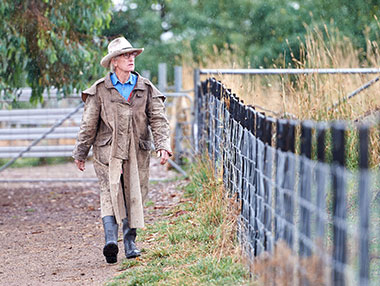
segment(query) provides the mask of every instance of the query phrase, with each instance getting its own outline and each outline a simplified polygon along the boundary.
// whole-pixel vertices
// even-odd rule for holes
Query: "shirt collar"
[[[111,73],[111,76],[110,77],[113,85],[115,85],[119,83],[122,84],[118,78],[117,79],[116,73]],[[134,84],[135,82],[135,78],[136,76],[132,73],[130,73],[130,77],[128,79],[125,84]]]

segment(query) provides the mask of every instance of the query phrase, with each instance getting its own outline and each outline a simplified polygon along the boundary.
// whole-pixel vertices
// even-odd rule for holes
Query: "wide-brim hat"
[[[111,41],[108,46],[108,54],[101,59],[100,63],[104,68],[109,68],[112,57],[113,58],[120,55],[127,53],[133,52],[137,52],[138,54],[137,55],[141,54],[143,52],[144,48],[133,48],[129,41],[123,37],[119,37]]]

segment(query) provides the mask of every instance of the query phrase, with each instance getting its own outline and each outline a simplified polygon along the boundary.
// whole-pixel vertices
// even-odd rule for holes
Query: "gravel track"
[[[123,259],[124,248],[119,241],[119,249],[118,264],[108,265],[102,254],[104,238],[99,206],[99,191],[97,183],[62,183],[0,183],[0,285],[8,286],[35,285],[103,285],[115,275],[120,274],[118,266]],[[145,210],[146,223],[151,223],[160,218],[163,212],[179,203],[183,193],[178,189],[186,182],[174,179],[180,175],[161,166],[156,158],[152,158],[151,169],[151,178],[166,179],[150,184],[149,205]],[[7,169],[0,174],[0,179],[33,178],[75,178],[96,177],[92,165],[89,161],[86,166],[87,170],[82,173],[77,170],[72,162],[59,165],[28,168]],[[141,246],[143,242],[138,240],[137,244]]]

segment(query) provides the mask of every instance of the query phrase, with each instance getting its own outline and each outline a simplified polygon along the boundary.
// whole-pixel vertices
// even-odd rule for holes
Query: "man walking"
[[[103,249],[103,253],[108,263],[116,263],[118,251],[118,225],[122,224],[124,246],[126,258],[134,258],[141,255],[135,244],[136,236],[136,228],[144,227],[143,205],[148,191],[150,152],[153,140],[156,151],[161,158],[160,164],[165,164],[172,154],[169,139],[169,123],[166,117],[164,104],[165,98],[151,82],[135,72],[135,58],[143,52],[144,48],[134,48],[123,36],[110,42],[108,46],[108,53],[100,62],[103,67],[112,70],[105,77],[98,80],[89,88],[82,92],[82,99],[85,103],[84,111],[81,124],[73,154],[78,170],[85,171],[85,160],[92,145],[93,147],[93,159],[95,171],[99,181],[100,189],[101,214],[105,235],[105,245]]]

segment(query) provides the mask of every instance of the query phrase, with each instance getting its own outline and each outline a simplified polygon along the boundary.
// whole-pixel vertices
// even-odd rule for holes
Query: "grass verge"
[[[235,199],[229,197],[224,193],[221,182],[217,181],[213,175],[213,170],[208,162],[200,162],[192,167],[190,183],[185,187],[185,194],[180,204],[165,213],[161,220],[149,225],[138,233],[138,239],[143,246],[141,258],[131,260],[124,260],[120,265],[121,274],[114,278],[107,286],[130,285],[246,285],[250,283],[248,270],[244,265],[241,253],[236,240],[236,213],[237,209],[234,203]]]

